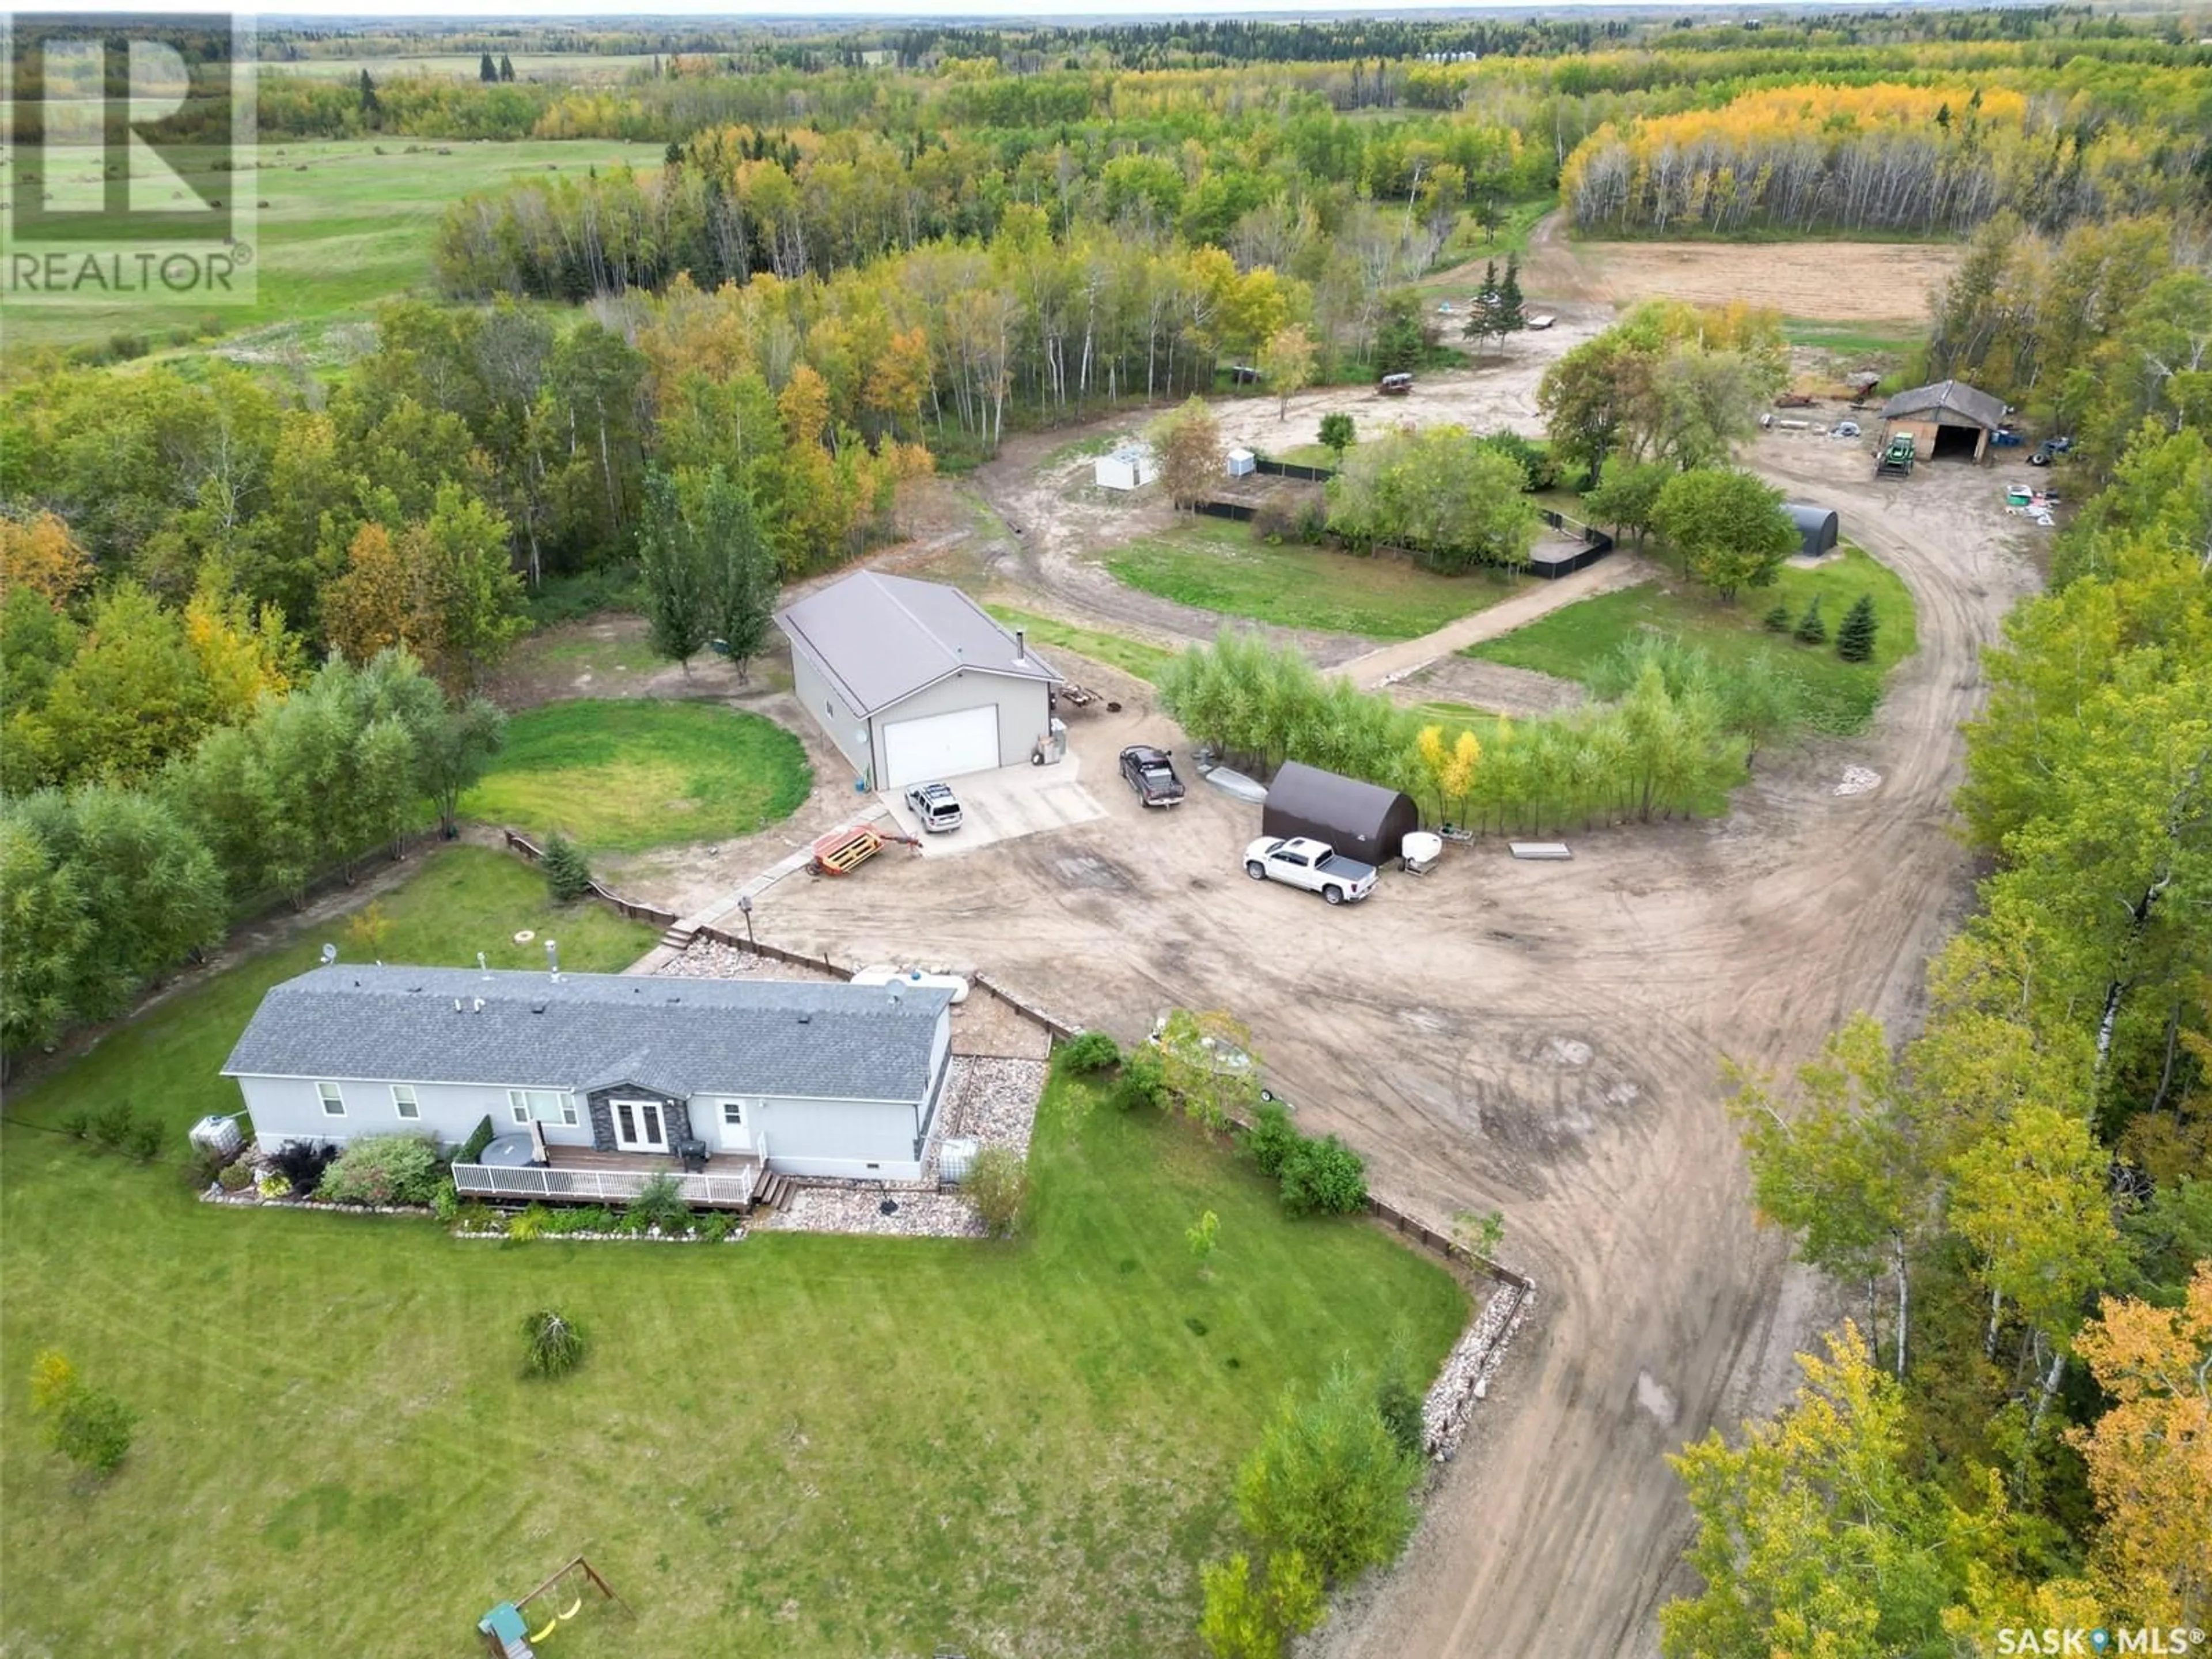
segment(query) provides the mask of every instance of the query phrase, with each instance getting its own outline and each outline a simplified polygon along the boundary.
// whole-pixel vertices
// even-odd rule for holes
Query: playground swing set
[[[522,1597],[500,1603],[480,1619],[477,1627],[489,1652],[499,1659],[536,1659],[537,1644],[544,1643],[582,1611],[585,1601],[584,1585],[577,1584],[564,1607],[555,1593],[571,1573],[579,1572],[605,1599],[631,1611],[583,1555],[578,1555]],[[542,1615],[526,1614],[526,1608],[544,1597],[547,1606]],[[543,1616],[543,1626],[532,1629],[532,1619]]]

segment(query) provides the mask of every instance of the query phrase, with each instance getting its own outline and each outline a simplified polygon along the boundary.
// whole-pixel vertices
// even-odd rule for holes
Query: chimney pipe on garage
[[[560,970],[557,954],[557,941],[549,938],[544,943],[550,977],[553,982],[559,982]]]
[[[1017,653],[1016,665],[1026,665],[1025,629],[1017,628],[1016,632]]]

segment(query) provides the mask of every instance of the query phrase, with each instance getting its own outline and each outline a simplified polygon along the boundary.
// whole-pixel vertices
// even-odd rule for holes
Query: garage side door
[[[898,788],[912,783],[936,781],[999,767],[1000,762],[998,710],[993,704],[977,708],[885,725],[886,788]]]

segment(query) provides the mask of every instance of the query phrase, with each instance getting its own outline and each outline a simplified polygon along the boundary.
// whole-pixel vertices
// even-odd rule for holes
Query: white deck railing
[[[463,1195],[515,1199],[540,1199],[579,1201],[624,1201],[633,1198],[658,1174],[670,1175],[686,1204],[741,1208],[750,1203],[757,1175],[755,1165],[731,1174],[678,1173],[667,1171],[581,1170],[535,1167],[509,1168],[456,1163],[451,1171],[458,1192]]]

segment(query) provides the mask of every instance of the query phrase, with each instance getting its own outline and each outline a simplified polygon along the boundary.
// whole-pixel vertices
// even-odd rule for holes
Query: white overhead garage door
[[[884,730],[886,787],[894,788],[998,768],[1000,762],[998,710],[994,704],[974,708],[888,724]]]

